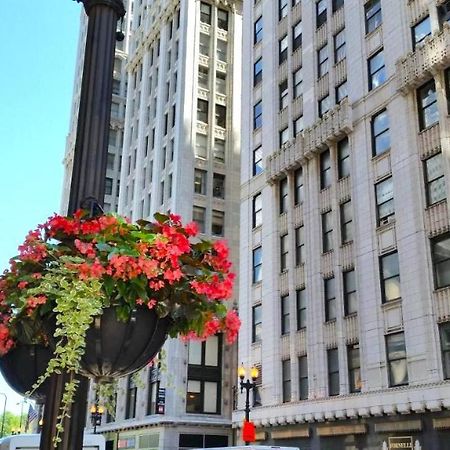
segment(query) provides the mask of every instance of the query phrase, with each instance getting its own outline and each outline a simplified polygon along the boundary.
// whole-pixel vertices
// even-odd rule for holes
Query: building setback
[[[447,203],[450,167],[450,124],[449,120],[450,76],[450,2],[430,0],[317,0],[257,0],[244,3],[242,130],[240,280],[239,310],[243,325],[239,339],[239,361],[260,367],[259,398],[250,415],[257,425],[257,442],[311,449],[364,449],[409,448],[412,441],[425,449],[450,449],[450,223]],[[233,416],[234,426],[241,427],[242,403]]]
[[[235,268],[238,272],[239,197],[241,86],[242,2],[230,1],[128,0],[124,29],[126,38],[117,51],[114,75],[115,92],[113,96],[105,210],[116,211],[135,221],[143,218],[152,219],[154,212],[170,212],[181,215],[185,223],[193,220],[198,223],[202,237],[228,240]],[[169,339],[164,348],[164,356],[161,364],[143,369],[140,375],[141,383],[130,377],[118,380],[116,416],[105,413],[102,424],[97,430],[105,435],[108,449],[175,449],[232,444],[231,418],[234,396],[231,379],[234,379],[236,351],[217,336],[205,342],[184,343],[177,339]],[[73,118],[66,151],[66,177],[70,181],[71,156],[75,132],[77,103],[81,65],[76,74]],[[81,49],[85,31],[83,27],[79,38]],[[96,400],[91,390],[90,404]]]

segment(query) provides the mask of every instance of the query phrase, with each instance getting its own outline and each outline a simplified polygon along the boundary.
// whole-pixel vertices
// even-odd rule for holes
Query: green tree
[[[27,414],[22,414],[22,420],[20,420],[20,414],[15,414],[11,412],[6,411],[4,419],[4,429],[3,436],[7,436],[12,434],[16,434],[20,431],[24,433],[27,418]],[[3,422],[3,413],[0,416],[0,428]]]

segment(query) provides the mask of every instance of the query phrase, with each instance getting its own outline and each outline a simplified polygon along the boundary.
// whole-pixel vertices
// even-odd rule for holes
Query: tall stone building
[[[437,0],[257,0],[244,3],[243,93],[241,195],[240,316],[244,325],[239,337],[239,361],[260,367],[259,400],[250,413],[256,424],[258,442],[314,449],[450,448],[450,225],[448,207],[450,163],[450,126],[449,115],[450,83],[450,1]],[[242,408],[233,415],[233,423],[239,428],[243,415]]]
[[[231,250],[231,258],[237,271],[240,193],[239,182],[240,154],[242,2],[226,0],[207,1],[189,0],[128,0],[125,26],[126,38],[116,54],[105,204],[105,210],[116,210],[134,221],[144,218],[152,218],[155,212],[172,212],[181,215],[184,222],[197,221],[202,237],[227,240]],[[234,398],[233,382],[235,371],[236,350],[217,336],[205,342],[184,343],[176,339],[169,339],[164,348],[165,356],[160,366],[147,367],[140,374],[141,384],[130,376],[118,381],[116,416],[105,414],[97,431],[105,435],[108,449],[179,449],[199,447],[225,446],[232,442],[231,418]],[[67,180],[65,191],[67,196],[76,127],[76,116],[82,61],[79,57],[74,94],[74,113],[66,151]],[[80,42],[81,48],[85,31],[82,26]],[[96,401],[91,391],[90,402]]]

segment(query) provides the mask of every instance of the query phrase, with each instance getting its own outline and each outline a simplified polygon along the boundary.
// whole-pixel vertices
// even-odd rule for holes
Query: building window
[[[206,209],[202,207],[194,206],[193,209],[193,221],[196,222],[200,233],[205,233],[206,210]]]
[[[256,129],[261,128],[262,124],[262,100],[261,100],[256,104],[254,106],[254,115],[253,128]]]
[[[331,186],[331,163],[330,150],[328,149],[320,154],[320,185],[321,189],[325,189]]]
[[[322,247],[323,253],[333,250],[333,231],[332,214],[332,210],[327,212],[321,215],[322,219]]]
[[[445,0],[442,4],[438,5],[438,14],[439,22],[441,26],[446,22],[450,22],[450,0]]]
[[[320,100],[319,99],[318,109],[318,113],[320,118],[321,118],[330,110],[331,104],[331,99],[329,95],[328,95]]]
[[[376,189],[377,218],[377,225],[380,226],[384,225],[390,222],[395,216],[394,202],[393,187],[393,180],[391,176],[385,180],[375,185]]]
[[[442,356],[443,368],[444,379],[450,379],[450,322],[446,322],[439,325],[439,329],[441,345]]]
[[[133,380],[133,376],[129,375],[127,381],[126,404],[126,408],[125,419],[135,418],[136,414],[137,391],[137,387]]]
[[[414,26],[413,25],[412,30],[413,50],[419,47],[423,46],[426,37],[431,35],[431,28],[430,17],[428,16],[422,20]]]
[[[386,71],[384,59],[384,54],[383,49],[376,53],[376,54],[369,58],[368,62],[369,82],[369,91],[374,89],[378,87],[386,81]]]
[[[305,329],[307,325],[307,310],[306,297],[306,293],[305,289],[296,290],[296,300],[297,322],[297,330]]]
[[[279,64],[282,64],[286,59],[287,61],[288,51],[288,36],[286,35],[281,39],[279,41]]]
[[[352,219],[351,200],[350,200],[340,205],[341,221],[341,241],[343,245],[353,241],[353,226]]]
[[[195,169],[194,178],[194,192],[197,194],[206,195],[207,191],[207,172],[204,170],[199,169]]]
[[[435,288],[437,289],[445,287],[450,285],[450,234],[446,234],[442,236],[431,241],[432,260],[433,264],[435,283]]]
[[[279,20],[280,20],[287,16],[288,12],[288,0],[279,0]]]
[[[350,154],[349,141],[347,137],[338,142],[337,146],[338,162],[338,179],[341,179],[350,176]]]
[[[365,10],[365,14],[366,34],[370,33],[380,26],[382,22],[381,0],[370,0],[364,5]]]
[[[198,99],[197,102],[197,120],[207,124],[208,122],[208,117],[209,105],[208,101],[200,99]]]
[[[219,39],[218,38],[217,43],[216,53],[218,61],[227,61],[227,41],[226,41]]]
[[[303,116],[299,116],[298,118],[294,119],[293,125],[294,131],[294,136],[296,136],[302,132],[303,132],[304,128],[304,125]]]
[[[209,25],[211,25],[211,5],[207,4],[208,3],[201,2],[200,9],[200,21]]]
[[[334,54],[335,62],[336,64],[342,60],[346,57],[346,48],[345,33],[345,29],[342,29],[341,31],[337,33],[334,37]]]
[[[303,79],[302,68],[299,68],[298,70],[293,73],[294,98],[299,98],[302,94],[302,83]]]
[[[439,121],[439,115],[436,91],[434,79],[422,86],[417,91],[417,95],[419,118],[419,122],[420,130],[423,130],[433,125]]]
[[[195,156],[199,158],[206,159],[207,157],[207,136],[202,134],[197,133],[196,136],[196,141]]]
[[[209,67],[199,66],[198,77],[198,82],[199,86],[204,88],[207,89],[209,88]]]
[[[287,178],[283,178],[279,183],[279,214],[282,214],[287,212],[288,208],[288,185]]]
[[[398,253],[396,252],[380,257],[380,262],[382,301],[384,303],[396,300],[401,297],[399,264],[398,259]]]
[[[288,84],[287,80],[284,80],[279,86],[279,109],[282,110],[287,107],[289,102],[288,97]]]
[[[214,173],[213,176],[213,197],[218,198],[224,199],[225,197],[225,175],[221,174]]]
[[[200,414],[220,414],[221,386],[221,374],[222,370],[221,363],[221,347],[222,345],[220,336],[211,336],[205,342],[195,341],[189,342],[188,371],[187,391],[186,400],[186,412]]]
[[[379,155],[390,149],[390,140],[389,119],[388,115],[387,110],[384,110],[372,117],[371,125],[372,143],[372,150],[373,156]]]
[[[105,195],[112,195],[113,181],[113,179],[108,177],[105,180]]]
[[[262,58],[260,58],[255,62],[254,67],[254,74],[253,81],[254,87],[262,81],[262,68],[263,70],[262,63]]]
[[[336,102],[339,103],[343,100],[348,97],[347,82],[347,80],[346,80],[336,87]]]
[[[262,306],[260,303],[259,305],[253,306],[252,309],[252,343],[259,342],[261,341],[262,331]]]
[[[343,272],[343,284],[344,296],[343,294],[344,302],[344,312],[345,316],[357,313],[358,307],[357,297],[356,290],[356,280],[355,269]]]
[[[326,43],[323,47],[318,50],[318,76],[319,78],[325,75],[329,71],[328,56],[328,47]]]
[[[218,236],[224,236],[224,230],[225,214],[223,211],[213,210],[212,213],[212,217],[211,230],[213,235]]]
[[[335,278],[324,279],[324,285],[325,307],[325,320],[328,321],[336,319],[337,315],[336,306],[335,283]]]
[[[305,355],[298,358],[299,368],[299,400],[304,400],[308,399],[309,390],[308,385],[308,369],[307,356]]]
[[[279,143],[280,147],[284,147],[282,146],[287,143],[289,139],[289,128],[287,127],[285,128],[279,132]]]
[[[391,334],[386,336],[386,347],[388,367],[389,383],[389,387],[404,385],[408,384],[408,374],[406,350],[405,344],[404,333],[399,333]]]
[[[226,107],[222,105],[216,104],[215,107],[216,111],[215,112],[216,121],[216,125],[222,128],[226,128]]]
[[[252,259],[252,282],[255,283],[260,282],[262,279],[262,247],[260,246],[253,250]]]
[[[337,11],[344,6],[344,0],[332,0],[332,11],[333,13]]]
[[[254,26],[254,44],[256,44],[262,41],[263,33],[263,21],[262,16],[255,21]]]
[[[427,201],[427,205],[430,206],[446,198],[446,189],[444,171],[444,163],[441,152],[424,161],[425,173],[425,180]]]
[[[225,162],[225,142],[224,140],[219,138],[215,138],[214,141],[213,157],[216,162],[223,163]]]
[[[304,227],[303,225],[301,226],[296,228],[295,231],[295,260],[296,266],[299,266],[305,263],[305,250],[304,231]]]
[[[200,37],[199,50],[200,54],[204,55],[205,56],[209,56],[210,52],[210,36],[206,34],[202,33],[200,33]]]
[[[302,23],[300,20],[293,28],[293,51],[294,51],[299,48],[302,44]]]
[[[339,395],[340,390],[339,383],[339,367],[338,350],[339,349],[336,348],[327,350],[327,357],[328,379],[328,392],[329,396],[334,396]]]
[[[446,69],[444,73],[445,77],[445,86],[447,102],[447,113],[450,114],[450,68],[448,69]],[[449,7],[450,9],[450,4]]]
[[[281,297],[281,334],[284,335],[289,334],[290,328],[290,321],[289,300],[289,295],[285,295]]]
[[[327,21],[327,0],[318,0],[316,3],[316,27],[318,28],[322,25]]]
[[[252,223],[253,229],[262,225],[262,195],[263,194],[259,193],[253,197],[252,206]]]
[[[253,151],[253,176],[255,176],[263,172],[263,162],[262,147],[260,146]]]
[[[280,237],[280,272],[287,270],[288,262],[288,254],[289,250],[288,239],[288,234],[286,234]]]
[[[290,360],[288,359],[282,361],[282,397],[283,403],[286,403],[291,401],[291,367]]]
[[[159,369],[157,365],[153,364],[149,367],[148,374],[148,385],[147,408],[147,415],[152,415],[157,414],[157,400],[160,382]]]
[[[227,86],[226,85],[226,73],[221,72],[217,71],[216,74],[216,91],[221,94],[226,95]]]
[[[302,204],[304,200],[304,193],[303,174],[303,170],[300,166],[300,168],[296,169],[294,173],[294,205],[296,206]]]
[[[222,29],[223,30],[228,31],[228,12],[224,10],[220,9],[218,9],[217,12],[217,20],[218,28]]]
[[[361,391],[361,384],[360,361],[360,355],[359,344],[354,344],[347,347],[348,372],[349,378],[349,389],[350,393],[355,393]]]

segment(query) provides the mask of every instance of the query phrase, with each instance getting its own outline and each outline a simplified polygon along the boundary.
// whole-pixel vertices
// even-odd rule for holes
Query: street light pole
[[[80,208],[88,209],[92,215],[98,214],[102,209],[104,199],[109,129],[112,95],[113,70],[117,22],[126,15],[123,0],[76,0],[82,4],[88,17],[88,24],[80,98],[76,140],[73,161],[68,211],[69,216]],[[64,432],[55,450],[82,450],[83,436],[86,420],[88,381],[85,377],[76,376],[79,383],[76,400],[71,409],[70,418],[64,421]],[[53,439],[56,435],[58,419],[65,384],[73,379],[74,375],[65,373],[51,377],[44,413],[43,429],[41,435],[40,450],[47,450],[53,448]]]
[[[4,402],[3,412],[2,419],[0,434],[0,438],[2,438],[4,435],[5,416],[6,412],[7,396],[5,393],[4,393],[0,393],[0,395],[3,395],[5,399]]]
[[[251,367],[250,374],[252,381],[248,379],[244,382],[246,375],[246,371],[245,366],[241,365],[238,370],[238,374],[240,379],[240,390],[242,394],[245,388],[246,394],[245,407],[244,412],[245,410],[245,422],[249,422],[250,416],[250,390],[256,388],[256,380],[259,374],[259,370],[255,367]],[[245,441],[245,445],[249,445],[250,442]]]

